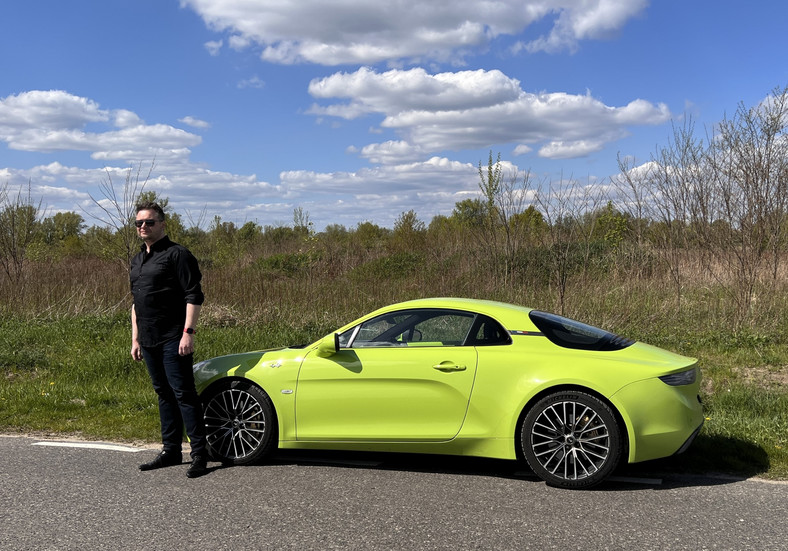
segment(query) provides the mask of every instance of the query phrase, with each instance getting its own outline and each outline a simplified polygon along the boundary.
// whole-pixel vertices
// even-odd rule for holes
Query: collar
[[[169,247],[173,243],[166,234],[163,237],[154,243],[151,247],[151,252],[163,250]],[[140,249],[143,253],[147,253],[148,248],[145,242],[141,242]]]

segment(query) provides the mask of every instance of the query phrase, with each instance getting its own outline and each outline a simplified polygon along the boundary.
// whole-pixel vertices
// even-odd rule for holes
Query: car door
[[[338,353],[323,359],[314,352],[308,354],[301,366],[296,392],[296,423],[298,440],[443,441],[452,439],[459,432],[465,417],[476,372],[477,354],[474,346],[463,346],[474,319],[474,315],[463,312],[432,310],[407,310],[370,320],[342,334],[340,340],[342,347]]]

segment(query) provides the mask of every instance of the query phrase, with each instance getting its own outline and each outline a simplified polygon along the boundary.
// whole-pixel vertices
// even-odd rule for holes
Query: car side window
[[[369,320],[340,334],[340,346],[354,348],[383,347],[450,346],[459,346],[465,344],[475,319],[475,315],[467,312],[448,310],[426,309],[417,309],[384,314]]]
[[[480,314],[472,331],[468,344],[479,346],[504,345],[511,344],[512,340],[510,335],[498,322],[491,318]]]

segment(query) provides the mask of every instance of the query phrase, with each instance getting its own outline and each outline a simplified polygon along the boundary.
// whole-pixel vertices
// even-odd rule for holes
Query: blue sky
[[[450,214],[456,202],[478,194],[478,164],[499,153],[508,172],[529,170],[540,183],[572,177],[588,185],[603,185],[618,172],[618,154],[643,162],[668,141],[672,125],[690,114],[700,127],[710,127],[743,104],[754,107],[774,88],[788,85],[785,32],[788,4],[781,1],[681,0],[403,0],[377,3],[366,0],[70,0],[8,0],[0,9],[0,187],[12,192],[28,185],[47,213],[76,210],[93,225],[102,182],[123,184],[128,168],[155,164],[147,188],[167,197],[176,212],[209,221],[215,216],[240,224],[291,225],[296,207],[306,211],[318,230],[333,223],[351,228],[367,220],[390,228],[401,213],[412,210],[427,224],[436,214]]]

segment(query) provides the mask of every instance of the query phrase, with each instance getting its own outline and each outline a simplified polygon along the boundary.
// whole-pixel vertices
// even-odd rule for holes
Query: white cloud
[[[477,167],[441,157],[434,157],[426,161],[382,166],[350,172],[322,173],[307,171],[288,171],[280,174],[281,186],[287,190],[289,199],[311,213],[316,222],[337,223],[353,227],[358,221],[369,220],[390,228],[400,213],[415,209],[420,218],[427,222],[437,214],[450,214],[457,202],[479,193]],[[330,212],[330,220],[315,219],[315,214]],[[504,170],[517,170],[511,165],[504,162]]]
[[[45,128],[53,130],[63,130],[82,126],[94,122],[104,122],[110,119],[110,113],[100,109],[97,103],[89,99],[75,96],[59,90],[43,91],[36,90],[8,96],[0,100],[0,140],[19,131],[35,128]]]
[[[132,112],[124,109],[120,109],[113,112],[115,126],[121,128],[136,126],[144,123],[139,117],[139,116]]]
[[[311,112],[351,119],[370,112],[397,112],[423,110],[434,111],[455,111],[478,108],[516,99],[520,92],[519,80],[508,78],[498,70],[487,71],[483,70],[440,73],[431,75],[421,68],[406,70],[394,70],[378,73],[368,68],[362,68],[353,73],[338,73],[322,79],[314,79],[309,86],[309,93],[316,98],[351,98],[351,103],[344,105],[336,105],[325,108],[313,106]]]
[[[553,51],[576,48],[579,40],[600,38],[616,31],[645,9],[648,0],[501,0],[491,1],[465,0],[403,0],[395,3],[364,0],[300,0],[296,2],[251,2],[247,0],[181,0],[181,4],[196,11],[211,29],[229,35],[231,47],[238,49],[256,45],[266,61],[285,64],[307,62],[327,65],[350,64],[371,64],[386,61],[431,59],[441,61],[460,60],[468,50],[482,48],[501,35],[516,36],[533,24],[547,19],[551,26],[547,35],[522,45],[521,49]]]
[[[529,93],[521,89],[519,82],[498,71],[465,71],[431,75],[422,69],[396,70],[379,73],[363,67],[354,73],[339,73],[310,82],[309,93],[322,100],[338,99],[347,101],[311,106],[310,114],[351,119],[374,113],[384,116],[381,128],[395,130],[402,139],[361,147],[361,155],[377,163],[401,162],[419,153],[423,155],[449,150],[484,149],[493,144],[518,143],[516,154],[523,154],[537,146],[541,157],[561,159],[585,156],[626,135],[629,126],[662,124],[670,119],[671,114],[667,106],[638,99],[619,107],[607,105],[588,94],[574,95],[563,93]]]
[[[393,192],[422,192],[436,189],[461,191],[473,188],[478,178],[477,169],[473,165],[439,157],[434,157],[426,161],[415,162],[361,169],[354,172],[319,173],[311,171],[285,171],[280,174],[280,181],[289,193],[308,191],[312,193],[346,194],[355,195],[383,195]]]
[[[326,173],[307,171],[282,172],[277,183],[262,182],[257,176],[215,171],[191,161],[191,147],[200,144],[200,136],[165,124],[145,124],[135,113],[122,109],[102,111],[96,102],[62,92],[51,96],[31,92],[0,101],[0,138],[11,146],[39,152],[54,151],[87,151],[93,159],[107,164],[86,168],[54,162],[25,169],[0,168],[0,174],[12,188],[31,183],[33,195],[42,197],[45,208],[55,211],[74,210],[93,218],[89,223],[100,223],[100,215],[94,199],[103,200],[99,190],[103,181],[120,186],[138,171],[143,181],[155,160],[146,188],[169,198],[180,212],[199,213],[207,209],[209,219],[220,212],[224,219],[239,222],[253,220],[261,224],[289,224],[295,207],[305,208],[319,229],[332,222],[352,227],[364,219],[390,227],[400,213],[414,209],[426,223],[436,214],[450,214],[456,202],[478,193],[478,172],[474,165],[437,156],[424,160],[426,153],[404,141],[393,141],[364,147],[359,154],[380,165],[354,171]],[[456,105],[477,103],[472,90],[464,95],[454,90]],[[403,106],[426,105],[430,101],[413,98]],[[457,88],[456,82],[448,78],[442,86]],[[25,106],[25,119],[16,107],[21,101]],[[62,114],[52,105],[53,97],[63,108]],[[194,124],[198,119],[186,117],[180,121]],[[505,162],[505,170],[516,169]],[[467,82],[458,87],[467,89]]]
[[[197,128],[210,128],[211,124],[206,121],[191,116],[187,116],[177,120],[189,126]]]
[[[169,197],[183,209],[201,210],[205,206],[214,207],[218,191],[224,205],[231,209],[262,198],[283,200],[285,193],[279,186],[260,181],[255,175],[241,175],[210,170],[191,161],[191,148],[201,143],[201,136],[164,124],[146,124],[134,113],[125,109],[102,110],[95,101],[60,91],[31,91],[0,99],[0,140],[13,149],[39,153],[62,152],[89,152],[91,159],[109,164],[91,168],[68,166],[56,161],[26,169],[0,168],[0,177],[13,189],[30,183],[32,195],[42,197],[45,208],[58,210],[95,209],[89,194],[96,196],[101,183],[110,180],[122,186],[129,171],[141,168],[143,181],[153,161],[154,169],[148,181],[148,189],[153,189]],[[207,123],[193,117],[185,117],[180,121],[198,127],[206,127]],[[109,165],[120,162],[121,166]]]
[[[360,152],[361,157],[368,159],[371,163],[389,165],[418,160],[424,157],[424,151],[420,148],[412,145],[404,141],[387,141],[387,142],[376,144],[371,144],[363,147]]]
[[[146,125],[134,112],[123,109],[112,111],[103,110],[92,100],[62,91],[30,91],[0,99],[0,141],[6,142],[11,149],[33,152],[89,151],[95,159],[120,159],[136,162],[157,157],[181,157],[188,154],[190,148],[202,142],[200,136],[163,124]],[[115,128],[101,131],[99,123],[109,123],[113,121]],[[85,130],[89,123],[97,130],[93,131]]]
[[[240,89],[244,89],[248,88],[255,89],[261,89],[265,87],[265,82],[257,76],[254,76],[247,79],[242,80],[238,82],[237,87]]]
[[[540,148],[539,152],[539,156],[553,159],[567,159],[579,157],[583,157],[600,150],[604,147],[605,142],[600,140],[578,140],[576,141],[553,141]]]
[[[218,56],[220,52],[223,45],[222,39],[217,41],[207,41],[204,45],[209,54],[214,57]]]
[[[628,21],[642,12],[648,4],[648,0],[631,0],[627,1],[613,0],[593,0],[589,1],[577,0],[578,1],[556,2],[559,6],[554,10],[559,14],[549,34],[527,43],[520,43],[521,47],[530,52],[544,51],[552,53],[567,49],[576,50],[578,41],[586,39],[598,39],[605,38],[621,29]]]

